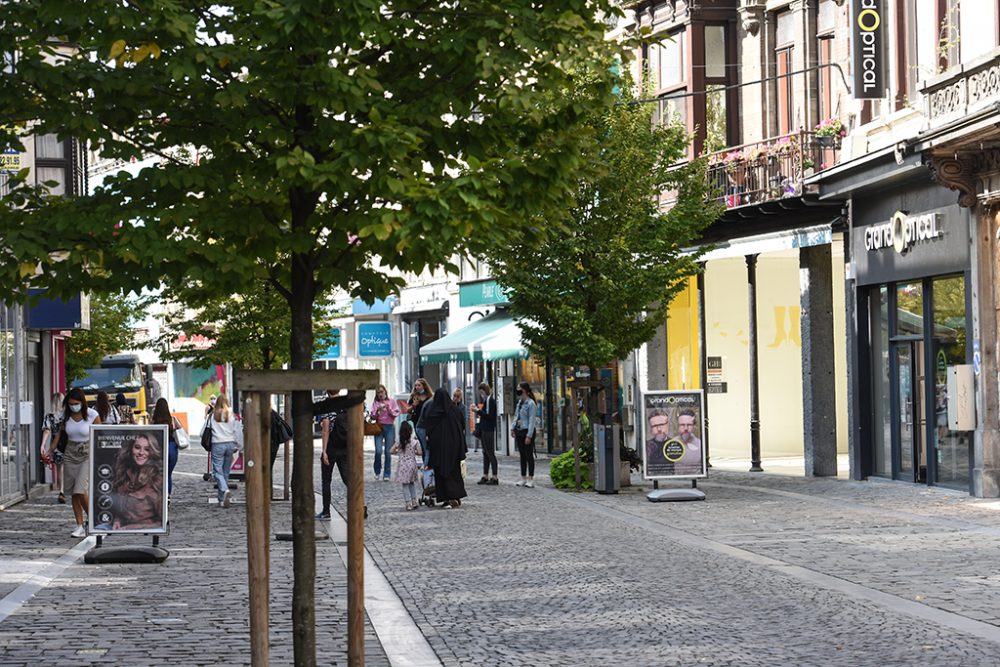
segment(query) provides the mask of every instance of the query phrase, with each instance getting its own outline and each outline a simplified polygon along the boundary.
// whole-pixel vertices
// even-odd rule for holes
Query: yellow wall
[[[701,387],[701,361],[699,345],[700,334],[699,329],[697,278],[690,278],[685,289],[669,305],[667,314],[666,333],[668,349],[668,390],[697,389]]]

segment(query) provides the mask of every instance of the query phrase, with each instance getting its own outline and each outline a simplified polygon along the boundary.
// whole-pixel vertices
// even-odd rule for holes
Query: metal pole
[[[756,269],[758,254],[752,254],[745,257],[748,271],[749,331],[750,398],[751,472],[763,472],[761,465],[760,438],[758,365],[757,334]]]
[[[578,422],[578,412],[576,398],[576,392],[574,388],[570,387],[569,391],[571,407],[571,422],[570,427],[572,436],[572,443],[574,450],[574,464],[575,488],[578,493],[581,489],[582,483],[581,475],[580,436]]]
[[[705,279],[704,273],[705,263],[701,263],[702,271],[697,275],[698,308],[700,343],[701,381],[701,387],[704,393],[703,414],[703,424],[702,443],[704,448],[706,460],[706,467],[711,468],[709,444],[709,415],[707,386],[707,340],[706,336]]]
[[[267,667],[269,657],[269,594],[268,543],[269,528],[266,524],[267,512],[265,500],[270,495],[264,491],[268,481],[267,472],[269,456],[263,454],[260,411],[263,410],[265,394],[252,391],[245,400],[243,408],[243,424],[246,446],[245,462],[246,504],[250,622],[251,666],[256,667]]]
[[[348,456],[347,475],[348,479],[347,502],[347,586],[348,608],[348,667],[363,667],[364,663],[364,473],[363,444],[363,403],[348,407]]]

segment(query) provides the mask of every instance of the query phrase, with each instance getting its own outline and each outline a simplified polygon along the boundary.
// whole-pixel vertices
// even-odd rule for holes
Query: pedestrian
[[[152,424],[168,425],[168,498],[172,493],[172,474],[178,461],[179,453],[179,447],[177,437],[177,430],[183,428],[179,420],[171,414],[168,403],[166,398],[161,397],[156,402],[152,418]],[[215,434],[213,431],[213,445]]]
[[[474,405],[470,408],[479,415],[476,430],[478,434],[478,441],[481,441],[483,449],[483,474],[478,484],[483,485],[498,485],[498,463],[495,451],[496,441],[497,411],[496,400],[488,383],[483,382],[478,386],[480,401],[478,406]]]
[[[231,466],[235,454],[240,448],[242,444],[242,429],[238,419],[230,408],[229,402],[224,394],[215,400],[214,408],[208,421],[208,427],[212,429],[212,445],[211,452],[212,472],[216,481],[219,504],[223,507],[228,508],[231,502],[231,493],[228,485]]]
[[[462,424],[463,436],[467,431],[468,411],[464,402],[464,395],[462,389],[456,387],[452,394],[452,401],[458,410],[462,420]]]
[[[348,487],[348,451],[347,410],[343,409],[325,416],[321,419],[321,435],[322,439],[321,458],[322,490],[322,509],[316,516],[317,519],[330,519],[332,473],[335,465],[344,485]],[[332,398],[340,394],[331,389],[327,395]],[[367,518],[367,506],[364,506],[364,517]]]
[[[76,526],[71,535],[78,538],[86,536],[85,515],[89,506],[89,444],[92,425],[100,424],[101,420],[96,410],[89,407],[83,390],[78,387],[70,390],[66,398],[61,431],[57,433],[49,452],[50,456],[59,446],[61,440],[65,439],[63,470],[63,488],[70,493]]]
[[[40,449],[42,461],[51,467],[53,483],[51,488],[58,489],[58,502],[65,505],[66,499],[63,489],[62,468],[63,470],[62,453],[57,451],[53,455],[49,454],[53,438],[60,432],[64,410],[62,393],[56,391],[50,398],[49,412],[43,417]]]
[[[413,437],[413,428],[409,422],[403,422],[400,427],[399,440],[393,444],[390,454],[398,454],[396,473],[396,480],[401,484],[406,511],[418,509],[419,503],[416,493],[416,484],[419,472],[416,457],[422,455],[419,441]]]
[[[217,400],[216,394],[209,395],[208,404],[205,409],[205,414],[206,418],[214,412]]]
[[[534,462],[535,411],[536,406],[535,398],[530,386],[527,382],[521,382],[517,389],[518,402],[515,409],[515,416],[511,431],[519,454],[521,478],[515,485],[533,488]]]
[[[431,404],[424,409],[423,418],[427,431],[427,443],[430,450],[429,462],[434,471],[436,500],[445,508],[458,508],[461,504],[461,498],[466,497],[461,465],[466,456],[467,450],[459,412],[444,388],[439,388],[435,393]]]
[[[389,398],[387,388],[380,384],[376,390],[376,396],[369,412],[376,422],[382,426],[382,432],[374,436],[375,447],[374,466],[374,477],[377,482],[380,478],[386,481],[391,479],[391,459],[390,450],[395,441],[395,419],[400,413],[395,401]]]
[[[97,392],[94,409],[96,410],[103,424],[109,424],[114,425],[119,423],[117,411],[112,407],[108,393],[102,390]]]
[[[414,427],[414,431],[420,443],[423,453],[423,460],[425,467],[428,461],[429,451],[426,439],[426,431],[422,420],[424,407],[428,405],[434,392],[425,378],[418,378],[414,384],[408,404],[408,417]]]
[[[134,425],[136,422],[133,408],[128,402],[124,392],[120,391],[116,393],[115,408],[118,418],[118,423],[124,425]]]

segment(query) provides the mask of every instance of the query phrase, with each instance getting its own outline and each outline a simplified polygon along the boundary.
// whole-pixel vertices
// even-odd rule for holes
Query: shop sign
[[[727,393],[727,383],[724,378],[723,357],[719,356],[710,356],[706,358],[706,393],[711,394],[723,394]]]
[[[342,330],[336,327],[331,330],[330,342],[326,349],[321,351],[316,355],[315,359],[338,359],[341,355],[341,346]]]
[[[371,358],[388,357],[392,355],[392,328],[390,322],[362,322],[357,324],[357,357],[362,358]]]
[[[883,0],[852,0],[852,23],[853,61],[852,65],[853,77],[853,97],[857,99],[882,99],[885,93],[884,70],[885,60],[883,56],[885,28],[883,18]]]
[[[163,534],[167,532],[168,427],[164,425],[94,425],[91,430],[89,449],[89,534],[137,533],[142,534]]]
[[[704,398],[701,391],[656,391],[642,394],[643,422],[641,428],[644,445],[644,458],[643,475],[645,479],[696,478],[707,476],[707,460],[701,437],[704,433]]]
[[[928,213],[916,216],[909,216],[901,211],[897,211],[888,222],[871,226],[864,231],[865,249],[870,252],[876,252],[890,247],[900,254],[904,254],[917,243],[930,242],[940,238],[943,234],[939,224],[940,220],[940,213]]]
[[[482,306],[499,304],[509,302],[501,287],[496,280],[487,280],[478,282],[459,284],[459,307],[465,307]]]
[[[0,172],[6,172],[15,173],[21,170],[22,164],[21,155],[19,151],[12,149],[5,149],[0,155]]]

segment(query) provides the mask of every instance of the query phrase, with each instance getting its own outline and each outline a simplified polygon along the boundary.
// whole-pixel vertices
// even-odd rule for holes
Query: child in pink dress
[[[417,457],[423,454],[418,440],[413,437],[413,427],[407,420],[401,424],[399,431],[399,439],[392,447],[390,454],[398,454],[398,458],[396,470],[396,479],[402,486],[406,511],[417,509],[418,503],[416,492],[416,483],[419,475]]]

